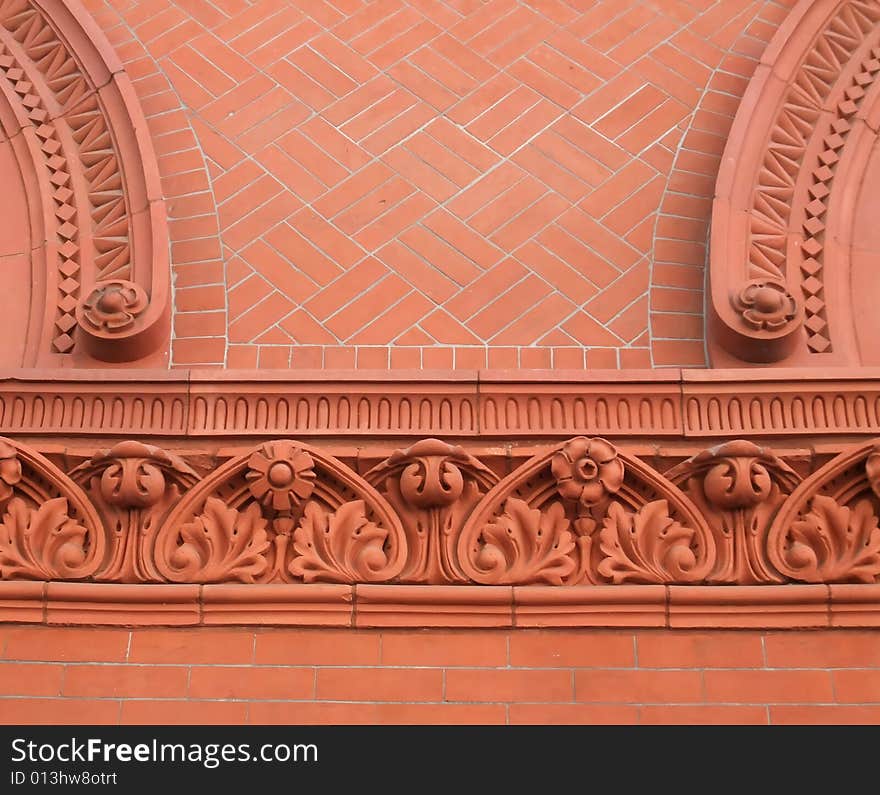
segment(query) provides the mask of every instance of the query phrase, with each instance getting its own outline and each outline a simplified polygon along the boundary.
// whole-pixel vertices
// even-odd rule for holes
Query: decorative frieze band
[[[274,437],[372,439],[379,437],[416,440],[428,436],[525,442],[588,435],[657,440],[804,437],[804,445],[838,434],[880,435],[880,372],[864,368],[815,373],[780,369],[760,374],[754,371],[679,370],[573,374],[533,371],[517,380],[491,372],[375,375],[338,371],[266,374],[255,380],[217,371],[108,372],[95,381],[94,372],[58,371],[45,378],[40,371],[0,378],[0,433],[26,435],[198,439],[251,437],[269,439]]]
[[[660,472],[636,452],[597,436],[576,436],[544,448],[506,474],[458,446],[432,437],[394,451],[363,474],[324,450],[290,437],[263,442],[214,464],[204,455],[181,456],[133,439],[99,451],[66,473],[30,446],[12,438],[0,438],[0,580],[196,584],[330,584],[539,586],[875,584],[880,576],[880,438],[849,447],[806,477],[773,451],[742,438],[714,446]]]

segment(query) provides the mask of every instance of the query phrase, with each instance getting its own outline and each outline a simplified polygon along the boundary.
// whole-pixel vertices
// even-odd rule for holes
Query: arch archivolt
[[[0,168],[9,209],[0,254],[8,294],[1,308],[9,313],[11,333],[0,354],[4,366],[87,366],[96,361],[165,361],[168,353],[170,277],[165,209],[160,195],[158,170],[141,110],[127,75],[106,40],[76,0],[3,0],[0,4],[0,145]]]
[[[872,191],[880,164],[876,153],[880,87],[880,3],[870,0],[803,1],[793,10],[767,49],[743,99],[728,140],[716,188],[711,235],[708,312],[710,360],[715,367],[744,362],[821,366],[874,363],[869,341],[878,325],[875,308],[880,289],[874,276],[880,257]]]

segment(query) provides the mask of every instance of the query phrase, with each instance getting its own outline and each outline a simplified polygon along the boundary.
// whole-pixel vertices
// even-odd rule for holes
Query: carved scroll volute
[[[464,573],[474,581],[489,584],[576,584],[700,582],[714,566],[714,546],[708,526],[685,494],[642,461],[622,454],[606,439],[578,437],[528,461],[494,487],[472,513],[461,533],[458,552]]]
[[[669,480],[682,487],[703,513],[712,531],[716,549],[716,564],[706,581],[719,584],[742,584],[782,583],[786,580],[767,559],[767,534],[772,520],[781,505],[801,480],[797,473],[769,451],[748,441],[736,440],[702,452],[665,473]]]
[[[781,277],[752,279],[732,286],[728,295],[723,296],[724,284],[719,288],[715,283],[722,278],[713,274],[715,282],[711,282],[712,296],[709,307],[709,318],[713,339],[740,360],[757,363],[770,363],[783,360],[794,352],[802,336],[801,329],[804,319],[803,305],[791,292]]]
[[[161,344],[167,330],[162,326],[168,311],[158,313],[151,308],[150,299],[143,287],[132,281],[116,279],[96,283],[76,307],[79,338],[88,352],[98,360],[110,362],[132,361],[148,356]]]
[[[198,483],[170,513],[157,534],[156,563],[158,571],[168,580],[179,582],[379,582],[395,579],[403,568],[407,551],[405,534],[393,510],[372,486],[341,462],[312,447],[289,440],[275,440],[232,459]]]
[[[836,457],[803,481],[783,505],[772,524],[768,538],[768,555],[774,566],[788,578],[798,581],[816,583],[874,583],[880,575],[880,530],[878,526],[878,510],[880,506],[880,442],[876,441],[857,447]]]
[[[492,471],[462,449],[437,439],[425,439],[404,450],[397,451],[366,474],[366,480],[378,489],[398,513],[407,538],[408,560],[399,578],[401,582],[427,584],[463,583],[467,581],[458,559],[458,539],[465,521],[483,496],[498,480]]]
[[[73,580],[87,578],[93,574],[102,561],[105,548],[105,539],[100,519],[84,493],[76,484],[47,459],[35,451],[10,439],[0,437],[0,579],[55,580]]]
[[[157,531],[163,519],[179,500],[182,493],[190,489],[198,479],[198,474],[180,458],[153,446],[134,441],[123,441],[108,450],[99,452],[72,472],[71,477],[89,493],[104,522],[108,541],[106,558],[95,576],[96,580],[127,582],[155,582],[164,580],[155,567],[154,550]]]

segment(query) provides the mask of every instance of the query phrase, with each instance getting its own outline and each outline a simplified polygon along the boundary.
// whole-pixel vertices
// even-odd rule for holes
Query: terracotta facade
[[[0,714],[6,722],[750,722],[876,722],[880,716],[880,374],[875,346],[878,240],[873,216],[880,86],[880,4],[874,0],[742,1],[472,0],[284,0],[0,0],[0,162],[9,206],[0,230],[8,327],[0,355]]]

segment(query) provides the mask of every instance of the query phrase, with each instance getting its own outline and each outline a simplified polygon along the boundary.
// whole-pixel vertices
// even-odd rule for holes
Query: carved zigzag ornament
[[[65,473],[45,457],[18,441],[0,438],[0,579],[150,583],[366,583],[534,585],[873,583],[880,577],[880,442],[865,443],[834,458],[805,479],[773,451],[737,439],[702,452],[662,473],[604,438],[579,436],[544,450],[503,477],[462,448],[429,438],[393,453],[363,475],[320,449],[288,438],[267,442],[208,471],[198,455],[190,461],[139,441],[122,441]]]
[[[15,139],[12,150],[28,194],[28,222],[41,244],[30,289],[32,305],[45,308],[43,326],[29,330],[24,361],[25,366],[79,363],[134,361],[155,354],[169,335],[170,277],[166,212],[161,196],[158,166],[135,89],[110,45],[78,0],[0,0],[0,129],[4,138]]]

